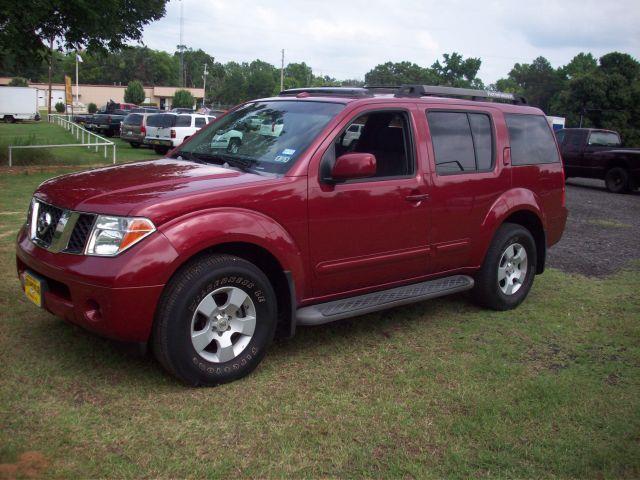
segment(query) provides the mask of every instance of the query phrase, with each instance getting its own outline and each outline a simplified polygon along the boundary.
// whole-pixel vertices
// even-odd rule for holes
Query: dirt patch
[[[640,237],[640,193],[614,194],[607,192],[602,181],[583,179],[571,179],[567,185],[567,206],[569,210],[569,216],[564,234],[560,242],[549,250],[547,265],[564,271],[591,276],[605,276],[630,267],[640,259],[640,247],[638,241]]]
[[[5,480],[11,480],[19,478],[41,478],[49,465],[49,462],[42,453],[35,451],[28,451],[21,454],[16,463],[8,463],[0,464],[0,479]]]

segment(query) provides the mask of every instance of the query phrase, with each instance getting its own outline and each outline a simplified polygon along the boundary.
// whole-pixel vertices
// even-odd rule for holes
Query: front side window
[[[588,142],[589,145],[598,146],[620,146],[621,142],[619,137],[617,133],[612,132],[600,131],[595,131],[590,134]]]
[[[559,157],[555,142],[548,123],[545,117],[541,115],[511,114],[507,114],[505,117],[509,133],[512,165],[532,165],[559,162]]]
[[[493,137],[490,119],[487,114],[481,113],[440,111],[428,111],[427,116],[435,157],[436,173],[443,174],[468,173],[478,171],[486,171],[491,169],[493,165]]]
[[[414,166],[415,162],[412,152],[410,126],[408,116],[405,112],[386,110],[384,111],[369,112],[356,118],[336,137],[332,146],[328,149],[323,158],[323,175],[328,174],[336,158],[346,153],[353,152],[370,153],[376,157],[376,178],[386,178],[411,175],[415,171]]]
[[[284,173],[289,169],[333,117],[345,107],[343,103],[287,100],[249,103],[206,126],[192,141],[172,154],[174,158],[193,159],[215,163],[227,164],[248,169],[273,173]]]

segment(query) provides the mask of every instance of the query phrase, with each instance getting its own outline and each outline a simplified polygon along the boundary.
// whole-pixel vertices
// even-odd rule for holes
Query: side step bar
[[[297,325],[318,325],[346,318],[357,316],[398,306],[417,302],[471,289],[474,285],[474,281],[471,277],[463,275],[452,276],[367,294],[310,306],[298,309],[296,313]]]

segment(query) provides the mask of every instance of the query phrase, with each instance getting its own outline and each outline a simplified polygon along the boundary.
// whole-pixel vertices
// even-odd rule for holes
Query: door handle
[[[412,195],[408,195],[405,199],[410,202],[416,202],[416,203],[421,201],[426,200],[429,198],[429,194],[416,194]]]

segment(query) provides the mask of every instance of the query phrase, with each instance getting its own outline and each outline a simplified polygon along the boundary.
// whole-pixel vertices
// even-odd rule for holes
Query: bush
[[[158,105],[158,103],[156,102],[148,102],[140,104],[141,107],[157,107]]]
[[[125,102],[134,104],[138,105],[145,101],[145,94],[143,86],[140,81],[135,80],[130,82],[129,82],[124,94],[124,98]]]
[[[87,109],[88,113],[93,114],[97,112],[97,105],[94,103],[92,102],[88,104]]]
[[[65,104],[61,102],[57,102],[55,105],[55,110],[59,113],[63,113],[66,109],[66,108]]]
[[[28,83],[26,79],[22,77],[15,77],[9,82],[8,86],[21,87],[28,87]]]
[[[172,102],[172,108],[193,108],[195,103],[195,99],[189,91],[185,90],[177,90],[174,95]]]

